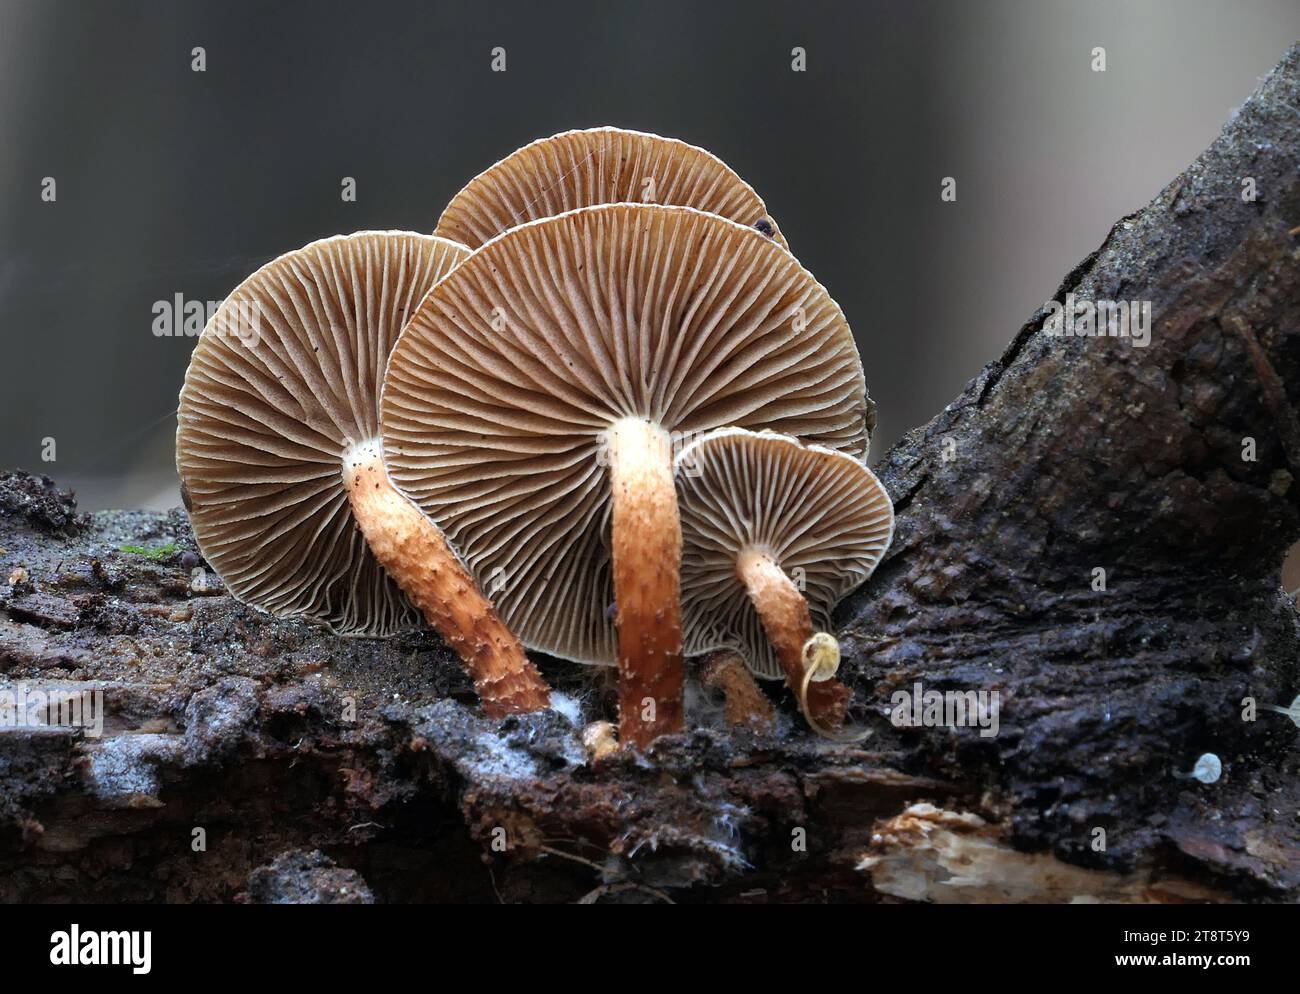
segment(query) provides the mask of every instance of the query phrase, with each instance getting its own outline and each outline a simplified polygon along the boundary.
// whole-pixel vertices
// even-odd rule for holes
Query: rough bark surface
[[[729,729],[697,684],[688,700],[691,732],[664,738],[649,752],[587,762],[579,726],[615,714],[612,688],[599,671],[542,661],[561,708],[492,722],[480,716],[454,657],[432,636],[342,641],[304,625],[273,622],[190,581],[198,559],[183,514],[106,513],[83,519],[50,482],[13,473],[0,481],[0,630],[0,686],[102,688],[108,715],[101,738],[64,728],[0,730],[0,900],[331,900],[347,882],[362,899],[551,901],[1212,900],[1295,901],[1300,895],[1300,761],[1296,727],[1279,714],[1243,721],[1243,699],[1287,703],[1300,688],[1298,612],[1277,583],[1283,551],[1300,533],[1300,49],[1293,49],[1203,156],[1143,210],[1117,223],[1101,248],[1066,278],[1056,297],[1151,301],[1155,321],[1149,348],[1121,339],[1048,337],[1040,311],[950,407],[887,453],[877,470],[899,512],[895,545],[870,584],[840,608],[844,678],[875,734],[860,747],[826,743],[804,730],[786,694],[771,733]],[[892,692],[931,689],[998,691],[1000,734],[982,738],[977,728],[898,728],[887,719]],[[1205,751],[1221,757],[1224,775],[1213,785],[1182,777]],[[120,549],[176,545],[152,558]],[[1242,200],[1243,178],[1254,178],[1258,198]],[[194,829],[206,830],[206,851],[194,851]]]

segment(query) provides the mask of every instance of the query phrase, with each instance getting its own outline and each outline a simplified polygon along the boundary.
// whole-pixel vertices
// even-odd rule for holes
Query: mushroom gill
[[[306,617],[347,635],[386,635],[415,625],[422,613],[460,655],[475,681],[487,713],[497,715],[547,706],[547,686],[431,520],[394,490],[380,456],[379,400],[390,352],[402,326],[430,288],[468,255],[465,247],[442,238],[403,232],[365,232],[318,241],[273,260],[242,282],[216,311],[194,350],[179,401],[176,460],[199,549],[237,598],[279,617]]]
[[[781,430],[861,458],[874,420],[854,339],[839,307],[788,251],[753,228],[690,208],[624,203],[584,208],[515,227],[488,242],[430,292],[393,349],[383,399],[384,456],[395,483],[444,529],[480,582],[497,576],[503,587],[495,599],[502,616],[529,646],[564,658],[620,667],[620,730],[623,741],[641,745],[682,726],[683,670],[679,582],[681,535],[672,471],[672,451],[697,434],[728,425]]]

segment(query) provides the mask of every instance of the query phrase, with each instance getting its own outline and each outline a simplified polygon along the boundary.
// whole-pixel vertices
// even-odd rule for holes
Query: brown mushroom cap
[[[442,238],[406,232],[364,232],[320,240],[271,261],[240,284],[221,305],[198,340],[179,399],[176,467],[191,499],[191,520],[200,550],[235,596],[278,617],[304,617],[322,622],[341,634],[382,635],[418,625],[421,618],[395,583],[385,575],[353,521],[340,470],[347,452],[378,438],[380,394],[389,354],[403,325],[433,284],[469,254],[467,248]]]
[[[524,223],[582,207],[625,202],[688,206],[722,216],[752,227],[765,221],[772,237],[785,247],[786,241],[757,193],[722,161],[708,151],[675,139],[611,127],[568,131],[527,144],[477,176],[453,198],[438,222],[436,233],[476,249],[504,231]]]
[[[611,426],[625,418],[647,419],[678,439],[726,425],[774,427],[861,458],[868,444],[871,406],[853,336],[837,304],[788,252],[750,227],[689,208],[620,204],[585,208],[511,229],[476,252],[431,292],[400,338],[391,359],[383,399],[384,456],[393,481],[442,527],[510,626],[529,647],[581,662],[611,664],[616,657],[609,527],[611,493],[602,445]]]
[[[801,588],[816,627],[829,630],[831,608],[870,576],[891,542],[894,520],[892,503],[876,476],[852,456],[771,432],[726,428],[699,438],[677,454],[675,469],[683,536],[682,588],[685,653],[692,655],[723,648],[737,649],[756,675],[772,680],[786,675],[736,569],[739,556],[750,549],[766,554]]]

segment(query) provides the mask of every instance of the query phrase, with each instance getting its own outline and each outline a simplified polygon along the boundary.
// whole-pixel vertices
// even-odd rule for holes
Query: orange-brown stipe
[[[609,431],[608,439],[612,501],[612,563],[618,639],[620,742],[645,747],[659,735],[682,730],[684,682],[680,597],[681,529],[672,471],[671,442],[667,433],[653,422],[630,418],[618,421]]]
[[[379,453],[362,450],[345,461],[343,475],[352,510],[374,556],[462,660],[474,682],[486,715],[495,718],[549,707],[549,687],[526,655],[521,644],[500,619],[493,605],[485,598],[435,525],[392,486]]]
[[[786,676],[787,685],[799,698],[804,684],[803,646],[814,634],[809,608],[803,595],[774,560],[761,551],[749,550],[737,557],[737,572],[762,622],[764,630],[773,645]],[[806,709],[819,724],[834,728],[843,723],[851,692],[844,684],[834,679],[807,682]]]
[[[760,729],[769,729],[776,718],[772,704],[762,691],[740,655],[732,650],[721,650],[709,656],[700,667],[700,679],[705,688],[723,695],[725,720],[732,725],[747,725]]]

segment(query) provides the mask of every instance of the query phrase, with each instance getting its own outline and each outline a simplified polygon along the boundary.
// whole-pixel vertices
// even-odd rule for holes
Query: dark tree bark
[[[1300,690],[1297,612],[1278,584],[1281,557],[1300,531],[1300,47],[1288,54],[1206,153],[1067,277],[1053,299],[1150,301],[1155,319],[1148,348],[1122,338],[1062,338],[1044,334],[1045,307],[947,409],[888,453],[877,471],[897,503],[898,537],[876,577],[839,610],[846,652],[841,672],[874,735],[859,747],[823,743],[802,730],[787,697],[774,732],[729,731],[708,699],[693,701],[694,732],[662,739],[651,752],[588,763],[576,728],[555,711],[493,723],[478,716],[456,662],[432,636],[345,643],[304,625],[272,622],[225,597],[191,590],[189,568],[197,558],[184,516],[118,513],[80,519],[49,482],[12,474],[0,487],[0,566],[26,569],[0,590],[0,686],[102,688],[109,714],[102,738],[64,729],[0,729],[0,899],[206,900],[337,899],[345,892],[383,900],[1291,900],[1300,896],[1300,764],[1294,724],[1267,711],[1245,721],[1246,700],[1285,704]],[[999,735],[982,738],[977,728],[898,728],[886,720],[892,692],[923,688],[999,692]],[[546,674],[592,718],[607,716],[612,698],[599,673],[544,660]],[[1223,776],[1209,785],[1183,776],[1206,751],[1221,757]],[[122,545],[176,545],[154,559],[120,551]]]
[[[1298,691],[1295,607],[1278,586],[1283,553],[1297,537],[1300,464],[1300,229],[1300,53],[1293,49],[1210,148],[1146,208],[1116,223],[1103,245],[1064,280],[1054,299],[1150,300],[1155,321],[1148,348],[1129,339],[1052,337],[1042,332],[1046,309],[1033,316],[1010,345],[942,414],[888,453],[880,473],[900,510],[898,537],[881,574],[843,613],[869,692],[877,696],[914,678],[1002,691],[1002,729],[993,746],[967,736],[927,738],[925,765],[1010,798],[1013,842],[1100,867],[1134,868],[1164,853],[1197,859],[1207,868],[1263,887],[1298,883],[1295,726],[1274,715],[1243,721],[1244,698],[1284,704]],[[1175,778],[1206,751],[1221,756],[1227,774],[1210,788]],[[1107,851],[1093,854],[1087,829],[1107,829]],[[1106,592],[1093,591],[1093,568],[1106,570]],[[1245,180],[1254,180],[1255,200],[1243,198]]]

